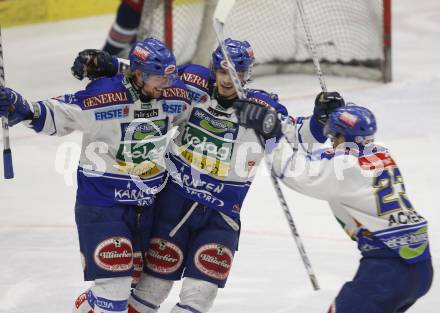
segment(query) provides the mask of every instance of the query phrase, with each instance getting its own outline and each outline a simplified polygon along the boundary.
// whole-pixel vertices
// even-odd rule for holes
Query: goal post
[[[325,75],[347,76],[387,82],[391,81],[391,0],[308,0],[303,2],[305,11],[308,18],[322,70]],[[267,1],[263,0],[238,0],[225,24],[225,36],[241,40],[248,40],[253,47],[256,58],[255,75],[283,73],[314,73],[313,62],[308,50],[307,43],[295,1],[288,0]],[[173,50],[179,64],[192,62],[208,66],[211,53],[216,45],[215,36],[212,26],[212,17],[217,0],[145,0],[139,34],[141,38],[152,36],[161,39]]]

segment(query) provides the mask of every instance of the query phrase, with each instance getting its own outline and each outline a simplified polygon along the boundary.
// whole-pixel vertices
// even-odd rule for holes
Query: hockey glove
[[[29,103],[22,98],[22,96],[13,90],[5,87],[6,88],[0,88],[0,116],[4,116],[8,118],[9,126],[12,126],[24,120],[32,119],[33,115]]]
[[[341,95],[337,92],[322,92],[317,95],[315,100],[315,104],[313,114],[316,118],[320,124],[324,126],[327,121],[329,114],[338,108],[345,106],[345,102]]]
[[[118,69],[118,62],[116,57],[112,57],[109,53],[104,51],[92,49],[87,49],[80,52],[76,58],[71,69],[72,75],[77,79],[81,80],[85,77],[91,79],[96,79],[104,76],[111,77],[116,76]]]
[[[265,107],[261,105],[245,99],[246,100],[238,100],[234,102],[233,106],[236,110],[239,120],[239,124],[247,128],[252,128],[266,140],[270,138],[276,137],[281,131],[281,122],[275,109],[271,107]]]

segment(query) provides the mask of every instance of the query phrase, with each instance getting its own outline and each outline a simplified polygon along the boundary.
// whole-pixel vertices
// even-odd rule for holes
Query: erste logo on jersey
[[[200,247],[195,254],[194,258],[194,262],[198,270],[210,277],[221,280],[225,280],[227,278],[232,265],[233,255],[229,248],[221,244],[211,243],[212,244],[207,244]]]
[[[95,120],[98,121],[108,120],[115,119],[120,119],[128,117],[129,113],[129,107],[127,106],[114,106],[112,107],[95,111]]]
[[[99,243],[96,247],[94,253],[94,260],[97,266],[107,271],[114,272],[122,272],[127,271],[131,269],[133,265],[133,252],[131,242],[130,240],[124,237],[113,237],[105,240]]]
[[[139,46],[138,46],[133,50],[132,55],[136,57],[142,61],[146,61],[149,58],[150,54],[148,51]]]

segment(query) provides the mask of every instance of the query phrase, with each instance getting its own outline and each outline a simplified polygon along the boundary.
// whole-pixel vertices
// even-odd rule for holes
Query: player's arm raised
[[[72,75],[76,78],[80,80],[84,79],[86,77],[92,80],[102,77],[112,77],[119,73],[123,72],[130,65],[128,60],[119,59],[105,51],[94,49],[87,49],[82,51],[81,51],[75,59],[73,64],[71,68]]]
[[[284,136],[289,143],[296,144],[321,143],[325,142],[327,138],[323,135],[323,128],[327,120],[330,113],[336,109],[345,105],[343,98],[336,92],[320,92],[315,99],[315,106],[312,115],[308,117],[288,118],[287,113],[282,105],[276,102],[279,105],[262,105],[251,98],[237,101],[234,106],[238,112],[240,124],[248,128],[252,128],[264,138],[267,139],[275,137]]]
[[[2,88],[0,91],[0,116],[4,116],[8,117],[9,125],[12,126],[22,122],[39,133],[50,135],[64,136],[75,130],[87,131],[93,120],[93,116],[84,111],[78,102],[83,92],[79,92],[73,95],[66,95],[55,98],[35,102],[26,100],[17,92],[9,88]]]

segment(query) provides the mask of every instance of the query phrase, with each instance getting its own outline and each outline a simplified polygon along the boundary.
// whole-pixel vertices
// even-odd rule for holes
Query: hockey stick
[[[300,17],[306,36],[309,48],[310,53],[312,58],[315,69],[321,88],[323,92],[327,92],[326,84],[323,75],[318,58],[316,47],[314,43],[310,28],[306,14],[304,8],[302,0],[297,0],[297,5],[299,12]]]
[[[4,148],[3,151],[4,176],[5,179],[10,179],[14,178],[13,166],[12,161],[12,155],[10,147],[10,143],[9,130],[8,121],[7,117],[2,117],[3,141]],[[1,27],[0,28],[0,87],[5,87],[5,79],[3,63],[3,50],[2,46]]]
[[[224,41],[223,29],[225,21],[230,11],[235,4],[235,0],[220,0],[214,13],[213,24],[217,39],[221,48],[223,54],[228,65],[228,71],[231,78],[239,99],[245,99],[246,96],[239,78],[228,53]],[[266,162],[271,178],[274,187],[284,213],[302,259],[307,271],[314,290],[319,290],[319,285],[301,239],[298,232],[286,201],[276,176],[271,169],[272,167],[269,160],[266,157]],[[264,142],[262,138],[257,135],[263,147],[264,147]]]

